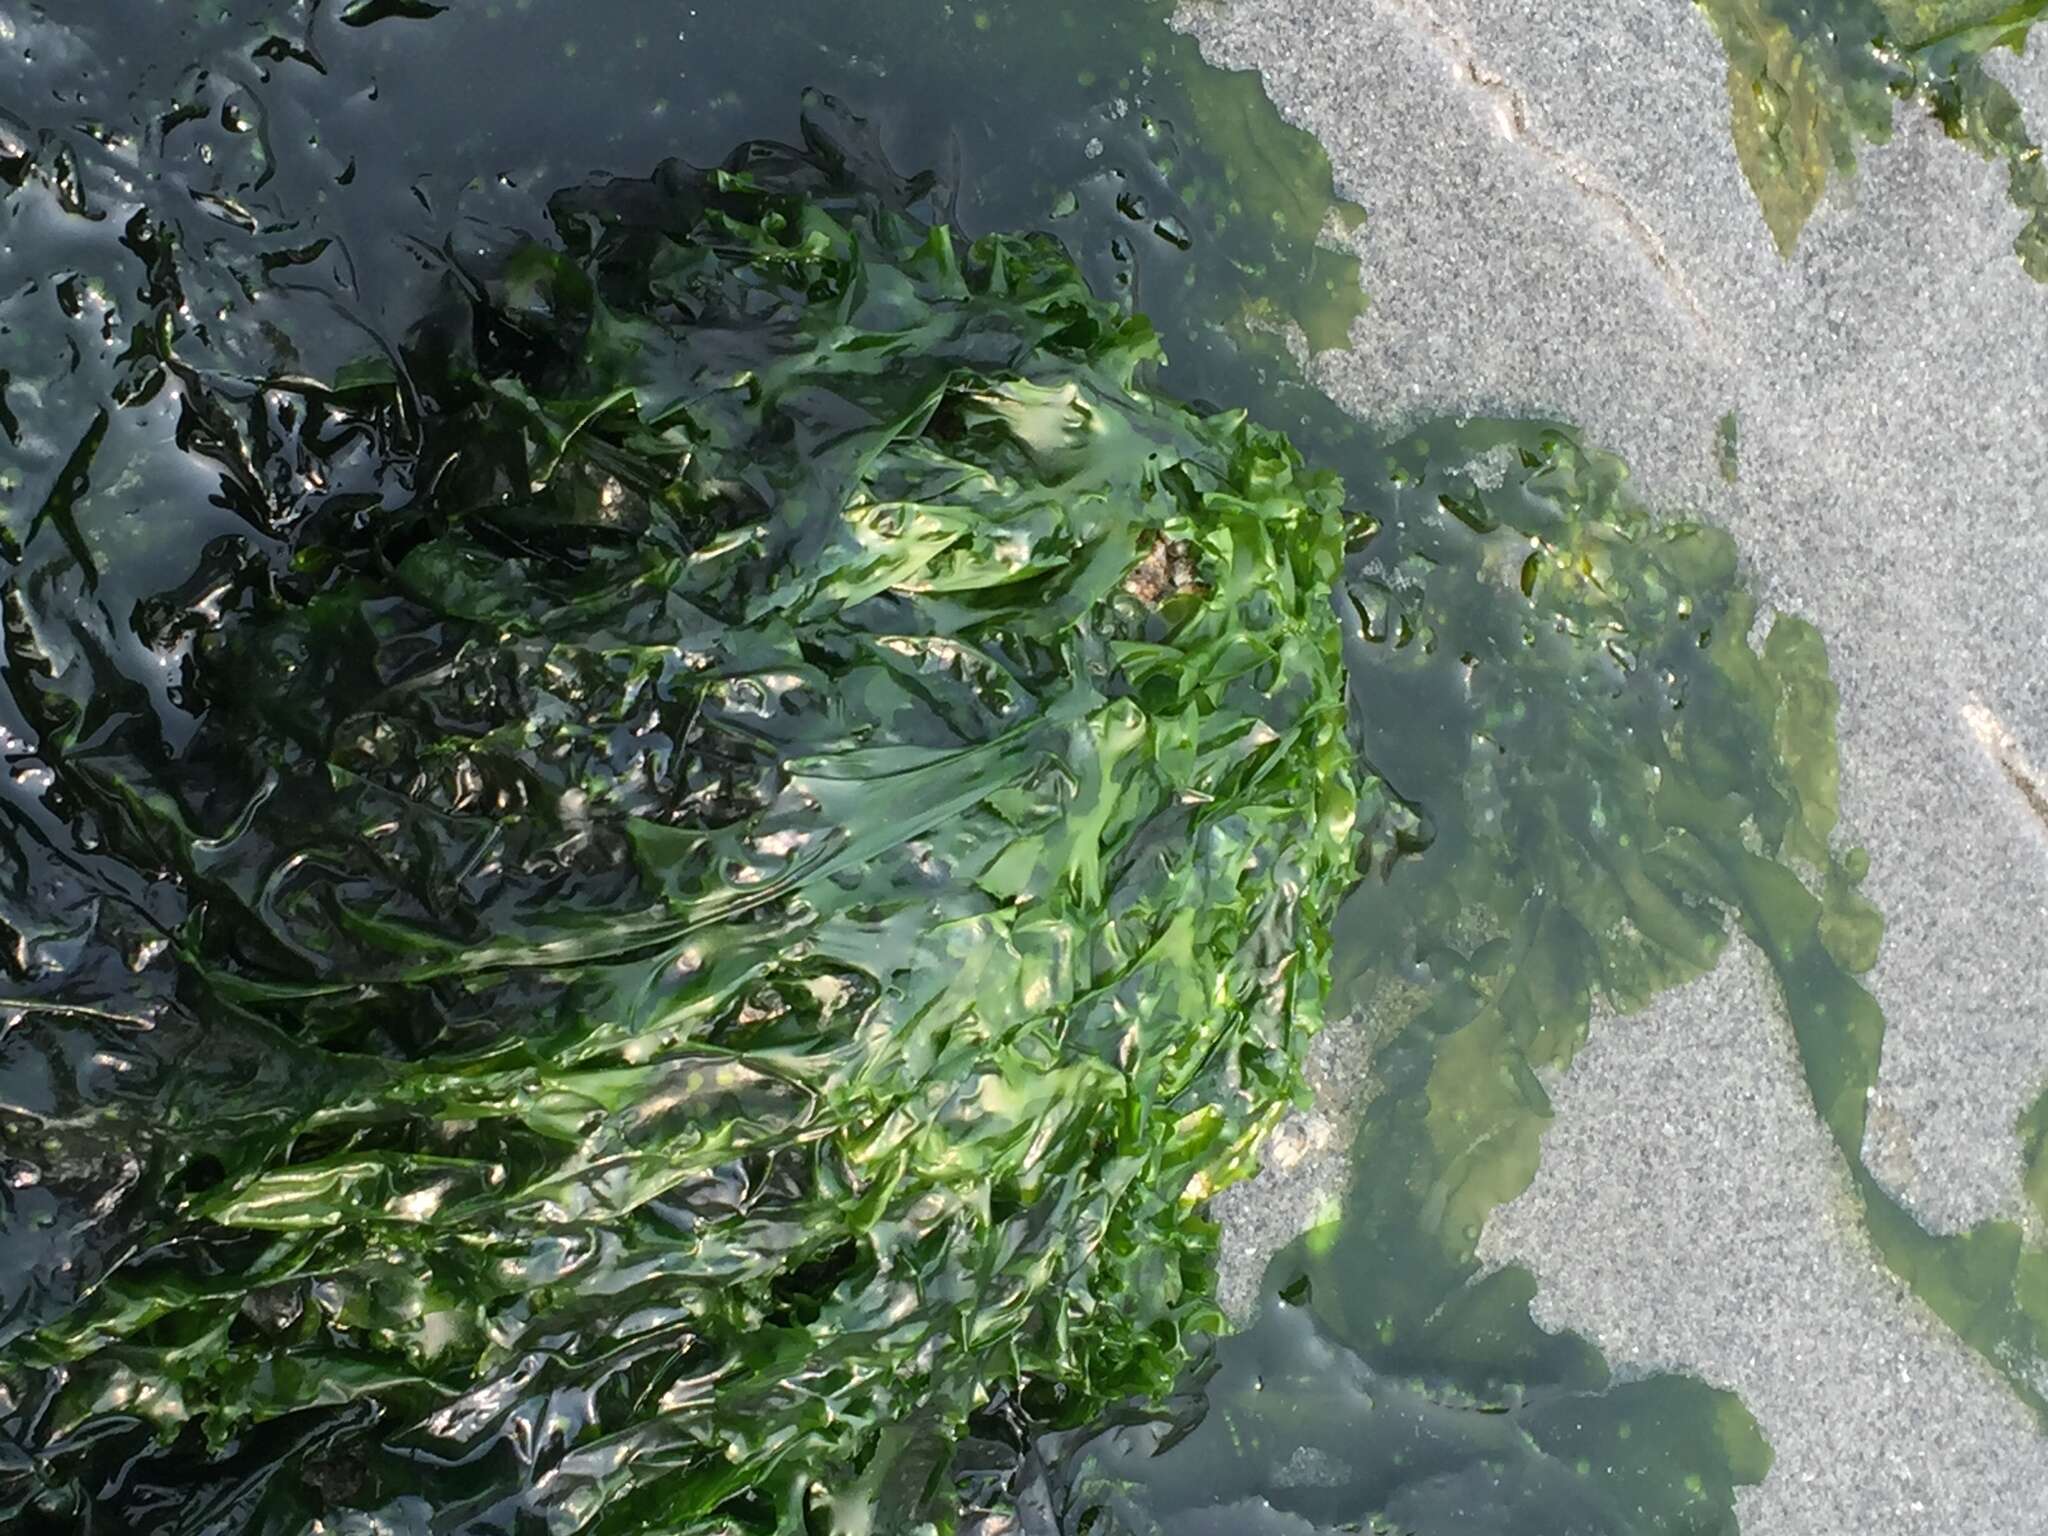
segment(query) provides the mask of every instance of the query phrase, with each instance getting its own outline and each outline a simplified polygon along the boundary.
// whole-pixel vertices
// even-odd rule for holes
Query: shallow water
[[[1213,72],[1144,0],[1082,9],[622,4],[447,5],[362,0],[350,5],[28,8],[5,41],[4,479],[10,678],[73,700],[76,750],[137,784],[189,782],[205,639],[288,577],[309,548],[297,509],[342,495],[372,522],[408,504],[412,461],[371,429],[326,439],[277,384],[409,372],[409,338],[457,271],[548,230],[546,199],[601,175],[644,176],[669,156],[710,166],[742,142],[868,119],[897,170],[939,172],[922,205],[968,230],[1049,229],[1072,250],[1095,291],[1145,311],[1165,342],[1161,393],[1249,411],[1345,478],[1350,524],[1339,603],[1360,769],[1387,792],[1361,832],[1361,883],[1335,916],[1332,1008],[1372,1007],[1394,1020],[1343,1213],[1275,1260],[1258,1320],[1192,1359],[1179,1396],[1085,1425],[1024,1413],[983,1425],[958,1478],[971,1519],[1049,1530],[1721,1531],[1769,1453],[1733,1398],[1676,1376],[1614,1384],[1591,1345],[1532,1325],[1526,1273],[1480,1273],[1473,1254],[1486,1213],[1527,1184],[1548,1107],[1536,1071],[1568,1062],[1598,998],[1626,1007],[1713,964],[1733,919],[1772,959],[1820,1110],[1852,1168],[1885,1257],[2038,1405],[2048,1273],[2010,1227],[1939,1241],[1914,1226],[1857,1162],[1883,1022],[1851,976],[1873,957],[1878,919],[1855,895],[1856,856],[1834,851],[1833,697],[1818,636],[1785,619],[1757,646],[1728,541],[1707,529],[1654,528],[1629,505],[1622,469],[1545,424],[1469,424],[1381,442],[1303,384],[1285,339],[1335,345],[1362,302],[1355,262],[1318,242],[1348,219],[1314,143],[1279,123],[1251,77]],[[371,1530],[345,1479],[272,1493],[248,1468],[364,1428],[360,1405],[316,1407],[225,1445],[150,1450],[131,1401],[105,1403],[56,1449],[37,1427],[48,1379],[20,1366],[109,1296],[108,1273],[164,1234],[142,1161],[93,1114],[174,1116],[206,1083],[172,1050],[109,1069],[104,1025],[188,986],[166,945],[193,912],[180,881],[116,856],[10,695],[6,918],[19,1011],[0,1037],[6,1155],[0,1493],[60,1524],[80,1518],[60,1488],[113,1487],[93,1518],[196,1531],[294,1529],[308,1506]],[[252,1052],[219,1063],[230,1081],[321,1073],[321,1052]],[[491,1508],[447,1529],[576,1529],[574,1512]],[[739,1499],[690,1530],[775,1529],[776,1516]],[[862,1530],[864,1491],[837,1490],[814,1528]],[[378,1512],[385,1529],[427,1528],[424,1506]],[[30,651],[66,658],[51,678],[22,673]],[[650,1529],[644,1505],[592,1529]],[[324,1025],[345,1040],[363,1021],[340,1009]],[[30,1142],[64,1126],[61,1159]]]

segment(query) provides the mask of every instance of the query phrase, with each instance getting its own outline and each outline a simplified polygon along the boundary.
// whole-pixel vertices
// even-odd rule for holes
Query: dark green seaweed
[[[201,720],[171,777],[105,755],[63,647],[30,628],[10,648],[48,761],[119,857],[172,878],[192,907],[168,937],[175,995],[64,1022],[97,1035],[89,1104],[8,1127],[61,1168],[117,1144],[132,1162],[128,1236],[95,1290],[18,1338],[3,1379],[38,1465],[0,1481],[6,1506],[92,1519],[212,1456],[252,1530],[427,1503],[438,1522],[610,1530],[897,1529],[942,1518],[954,1441],[995,1392],[1068,1421],[1171,1385],[1186,1330],[1213,1328],[1203,1196],[1247,1171],[1258,1135],[1289,1102],[1328,974],[1323,926],[1349,876],[1354,799],[1331,586],[1340,556],[1336,486],[1240,414],[1199,417],[1134,385],[1151,330],[1093,297],[1052,241],[990,237],[965,247],[913,210],[928,183],[888,184],[821,139],[811,155],[756,145],[709,173],[682,167],[556,199],[557,244],[520,246],[402,361],[276,395],[330,441],[385,437],[420,494],[374,519],[345,496],[309,507],[289,571],[231,627],[195,645],[186,698]],[[132,1071],[135,1035],[177,1042],[175,1069]]]

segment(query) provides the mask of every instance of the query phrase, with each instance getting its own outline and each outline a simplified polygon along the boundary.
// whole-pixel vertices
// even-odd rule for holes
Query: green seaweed
[[[528,246],[406,357],[410,385],[438,402],[411,434],[426,497],[371,525],[316,509],[283,585],[197,653],[189,690],[204,719],[172,777],[107,761],[58,643],[17,633],[9,655],[60,783],[131,866],[169,870],[191,907],[173,932],[177,1001],[101,1027],[99,1084],[63,1119],[7,1118],[59,1165],[113,1142],[137,1158],[137,1227],[94,1292],[15,1340],[0,1387],[33,1464],[0,1469],[0,1511],[103,1520],[206,1458],[251,1531],[378,1517],[424,1497],[439,1522],[501,1518],[604,1531],[871,1530],[946,1520],[953,1443],[996,1392],[1068,1417],[1171,1385],[1185,1330],[1214,1328],[1204,1196],[1246,1172],[1260,1131],[1290,1102],[1327,973],[1323,925],[1349,875],[1355,808],[1331,587],[1339,559],[1337,487],[1239,413],[1200,417],[1136,387],[1152,331],[1095,298],[1051,241],[990,237],[964,248],[821,137],[810,158],[768,148],[555,202],[560,247]],[[117,1088],[123,1025],[286,1063],[250,1091],[196,1096],[196,1062]],[[404,411],[390,381],[301,388],[342,438]],[[292,1444],[247,1466],[246,1444],[289,1427]],[[53,1020],[26,1001],[15,1026],[32,1034]]]
[[[1712,22],[1728,57],[1728,86],[1737,154],[1781,253],[1789,254],[1832,177],[1853,176],[1858,144],[1887,142],[1899,100],[1915,101],[1939,121],[1949,135],[1989,160],[2007,163],[2009,199],[2026,217],[2013,246],[2029,276],[2048,282],[2048,165],[2011,92],[1983,69],[1983,56],[2000,47],[2019,52],[2045,7],[2033,0],[1697,0]]]

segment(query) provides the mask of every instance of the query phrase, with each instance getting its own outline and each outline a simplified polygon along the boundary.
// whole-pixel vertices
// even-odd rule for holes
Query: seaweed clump
[[[1342,564],[1338,485],[1240,413],[1198,414],[1134,382],[1158,347],[1149,326],[1094,298],[1060,246],[1040,237],[955,241],[932,194],[820,138],[558,195],[555,234],[450,280],[460,298],[401,351],[330,378],[272,381],[256,399],[262,453],[302,492],[276,569],[186,604],[176,751],[121,752],[57,609],[63,583],[9,590],[9,663],[64,807],[112,868],[84,947],[125,945],[130,974],[34,963],[7,1030],[10,1052],[50,1063],[48,1104],[13,1093],[0,1123],[15,1177],[50,1207],[0,1303],[0,1516],[106,1529],[151,1517],[200,1528],[734,1532],[950,1529],[962,1467],[1172,1384],[1188,1333],[1214,1327],[1205,1197],[1249,1170],[1258,1137],[1290,1103],[1328,975],[1326,918],[1353,877],[1354,772],[1332,588]],[[243,430],[196,389],[191,432]]]

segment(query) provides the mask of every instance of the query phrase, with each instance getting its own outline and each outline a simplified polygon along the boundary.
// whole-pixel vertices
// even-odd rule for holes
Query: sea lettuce
[[[10,1081],[42,1052],[53,1087],[46,1113],[13,1091],[0,1132],[23,1155],[16,1185],[92,1193],[62,1210],[73,1256],[10,1274],[0,1381],[0,1511],[88,1528],[160,1510],[166,1530],[898,1531],[952,1524],[954,1460],[975,1416],[1054,1427],[1171,1386],[1188,1332],[1215,1328],[1205,1196],[1249,1171],[1258,1137],[1292,1101],[1328,978],[1327,919],[1352,877],[1357,797],[1332,588],[1342,560],[1338,485],[1241,413],[1199,414],[1138,387],[1151,329],[1094,296],[1050,239],[961,239],[925,210],[931,183],[882,176],[821,138],[557,196],[554,236],[451,268],[451,301],[392,358],[270,387],[266,405],[337,465],[335,494],[308,503],[281,574],[192,641],[178,689],[197,726],[172,763],[104,750],[103,704],[37,590],[10,589],[9,662],[69,810],[180,901],[124,1000],[55,980],[9,1015]],[[359,448],[404,471],[368,498],[338,468]]]

